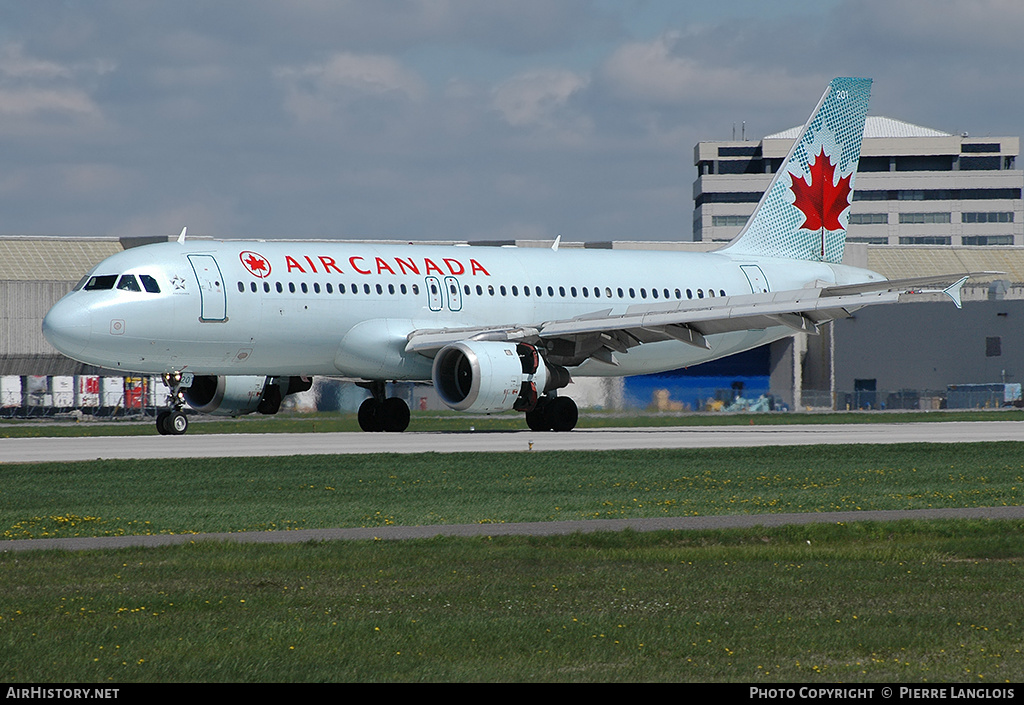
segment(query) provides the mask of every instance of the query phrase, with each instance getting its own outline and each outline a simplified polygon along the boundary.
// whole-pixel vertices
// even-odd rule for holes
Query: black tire
[[[546,399],[542,399],[533,410],[527,411],[525,415],[527,424],[531,431],[542,432],[551,430],[551,425],[546,412],[547,408],[547,403]]]
[[[168,426],[167,421],[171,414],[170,410],[165,410],[158,413],[156,419],[156,426],[157,430],[160,435],[169,435],[170,431]]]
[[[385,400],[381,405],[380,411],[382,428],[386,432],[403,432],[408,428],[410,420],[410,410],[406,402],[399,398],[392,397]]]
[[[165,422],[165,427],[170,435],[184,435],[187,431],[189,422],[187,417],[182,411],[172,411],[169,415]]]
[[[361,429],[366,432],[378,432],[383,430],[383,420],[382,405],[373,398],[368,398],[361,403],[358,412],[358,422]]]
[[[578,408],[574,401],[568,397],[556,397],[548,405],[546,411],[546,415],[551,425],[552,430],[558,432],[564,432],[571,431],[576,425],[578,421]]]

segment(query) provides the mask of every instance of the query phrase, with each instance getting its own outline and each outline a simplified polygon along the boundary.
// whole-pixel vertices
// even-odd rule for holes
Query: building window
[[[961,153],[985,153],[1000,152],[1000,143],[961,143]]]
[[[898,190],[897,196],[897,200],[924,200],[925,196],[925,191],[922,189],[914,190],[908,189]]]
[[[899,213],[899,220],[900,224],[934,224],[939,223],[946,224],[951,222],[951,214],[948,212],[938,212],[926,213]]]
[[[1013,223],[1015,214],[1013,212],[962,212],[962,223]]]
[[[717,152],[719,157],[734,157],[747,156],[751,157],[760,156],[762,151],[760,144],[756,145],[732,146],[719,146]]]
[[[897,156],[894,158],[895,170],[899,172],[916,171],[952,171],[954,159],[951,155],[916,155],[914,156]]]
[[[986,337],[986,357],[997,357],[1001,356],[1001,336],[994,336],[992,337]]]
[[[951,245],[951,237],[947,236],[901,236],[899,239],[899,244],[904,245]]]
[[[894,197],[890,199],[890,192],[886,190],[855,190],[853,198],[854,201],[879,201],[894,200]]]
[[[695,206],[699,208],[706,203],[758,203],[763,195],[763,192],[710,192],[700,194],[695,200]]]
[[[740,215],[717,215],[712,217],[712,225],[715,227],[735,227],[742,226],[748,221],[748,216]]]
[[[858,165],[858,172],[886,172],[890,171],[891,161],[889,156],[861,156]]]
[[[988,236],[962,236],[962,245],[967,246],[1008,246],[1014,244],[1012,235],[992,235]]]
[[[865,225],[888,224],[888,213],[858,213],[849,215],[849,225]]]
[[[852,237],[848,236],[845,240],[849,243],[859,243],[877,245],[888,245],[888,236],[864,237]]]
[[[858,190],[854,192],[854,201],[927,200],[931,201],[940,200],[989,200],[1000,199],[1007,200],[1020,199],[1022,191],[1018,188],[981,188],[977,189],[879,190]]]
[[[960,170],[964,171],[981,170],[1000,170],[1002,162],[1001,157],[997,156],[971,157],[961,157],[959,161]]]

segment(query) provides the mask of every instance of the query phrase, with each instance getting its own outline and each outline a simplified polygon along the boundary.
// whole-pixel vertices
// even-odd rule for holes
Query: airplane
[[[184,228],[177,240],[129,249],[103,260],[46,314],[42,326],[45,337],[61,353],[80,362],[132,374],[160,374],[171,389],[171,406],[156,416],[159,433],[179,436],[188,430],[185,404],[204,414],[277,413],[284,396],[310,388],[314,374],[354,380],[371,392],[357,412],[362,430],[400,432],[408,427],[411,412],[404,399],[386,396],[387,381],[430,382],[448,408],[473,413],[524,412],[527,426],[536,431],[570,431],[578,421],[578,406],[563,392],[574,377],[635,375],[675,370],[747,350],[802,332],[814,334],[821,325],[865,306],[898,302],[903,293],[942,291],[960,307],[960,289],[971,273],[889,281],[878,273],[841,264],[872,80],[840,77],[831,81],[746,225],[734,240],[712,252],[592,250],[567,248],[491,247],[375,244],[338,241],[188,241]]]

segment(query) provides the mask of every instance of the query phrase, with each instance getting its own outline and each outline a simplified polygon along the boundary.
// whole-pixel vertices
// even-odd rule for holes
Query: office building
[[[975,137],[951,134],[884,117],[868,116],[849,220],[848,242],[874,245],[1001,246],[1024,246],[1024,172],[1017,165],[1019,137]],[[709,242],[727,242],[739,233],[802,129],[795,127],[756,141],[701,142],[694,148],[698,177],[694,185],[693,240]]]

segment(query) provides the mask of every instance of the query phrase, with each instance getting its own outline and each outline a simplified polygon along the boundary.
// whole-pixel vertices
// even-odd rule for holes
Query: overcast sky
[[[803,123],[830,78],[840,74],[874,78],[871,112],[951,132],[1001,136],[1024,135],[1024,3],[1019,0],[619,0],[175,0],[0,0],[0,234],[131,235],[175,234],[180,230],[226,238],[253,237],[452,239],[678,240],[691,238],[694,145],[701,140],[728,139],[743,120],[752,139]]]

